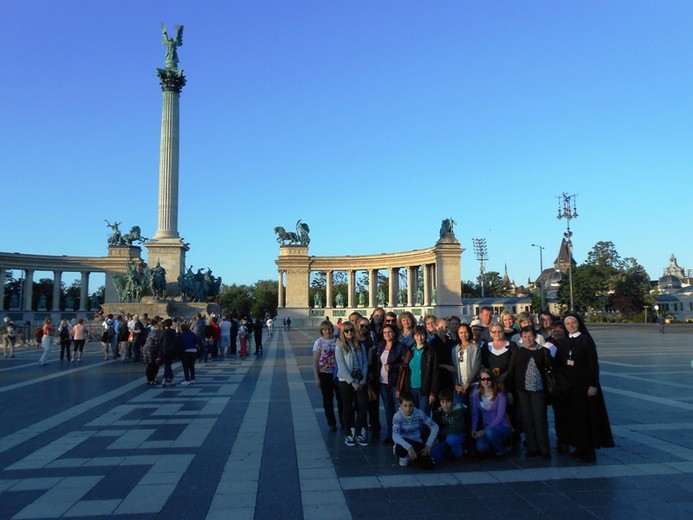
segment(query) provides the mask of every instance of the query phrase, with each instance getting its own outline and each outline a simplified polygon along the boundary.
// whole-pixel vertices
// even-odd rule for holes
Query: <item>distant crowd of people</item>
[[[491,307],[484,307],[469,325],[456,316],[445,318],[430,315],[418,320],[409,312],[393,313],[377,307],[368,319],[356,312],[336,328],[329,318],[321,323],[312,349],[315,384],[321,391],[328,428],[336,432],[338,420],[344,433],[346,446],[366,445],[377,440],[391,446],[402,467],[414,461],[426,469],[447,459],[490,456],[503,457],[523,444],[525,456],[551,459],[547,406],[552,406],[557,450],[585,463],[596,461],[596,449],[614,445],[605,404],[599,381],[599,366],[596,346],[581,317],[569,312],[559,319],[548,312],[541,312],[536,325],[531,314],[505,311],[495,320]],[[380,422],[380,400],[385,411],[385,425]]]

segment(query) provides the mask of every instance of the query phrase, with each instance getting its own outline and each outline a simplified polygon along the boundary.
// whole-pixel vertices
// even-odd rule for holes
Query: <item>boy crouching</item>
[[[421,410],[415,407],[414,398],[410,393],[406,392],[399,396],[400,407],[393,417],[393,432],[394,452],[399,458],[399,466],[408,466],[412,460],[424,469],[431,469],[434,464],[430,454],[433,443],[437,437],[439,430],[439,426]],[[425,442],[423,441],[424,425],[430,430]]]

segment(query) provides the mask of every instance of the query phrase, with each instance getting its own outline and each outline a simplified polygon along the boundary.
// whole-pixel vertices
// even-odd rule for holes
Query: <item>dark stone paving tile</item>
[[[19,512],[41,496],[46,491],[42,490],[37,491],[32,491],[4,492],[0,493],[0,518],[7,519],[13,518]]]
[[[520,496],[525,497],[529,495],[541,495],[551,493],[555,493],[557,491],[544,482],[510,482],[505,484],[510,489]]]
[[[275,360],[276,365],[271,387],[271,394],[267,427],[267,436],[272,440],[264,443],[256,506],[255,518],[273,518],[280,510],[282,518],[297,519],[302,518],[303,512],[298,475],[291,408],[288,398],[289,394],[288,382],[284,368],[285,359],[283,351],[278,351]]]
[[[124,499],[127,496],[141,479],[151,468],[150,466],[117,466],[111,468],[103,478],[84,496],[84,500]],[[80,476],[85,474],[80,472]]]

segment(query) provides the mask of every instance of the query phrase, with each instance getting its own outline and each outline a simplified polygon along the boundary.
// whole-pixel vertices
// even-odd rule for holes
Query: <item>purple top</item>
[[[495,400],[491,401],[491,409],[487,411],[480,406],[479,392],[474,391],[471,396],[471,406],[472,432],[479,430],[478,426],[479,416],[481,415],[483,428],[495,426],[502,424],[508,425],[507,420],[505,415],[507,399],[503,392],[498,392]]]

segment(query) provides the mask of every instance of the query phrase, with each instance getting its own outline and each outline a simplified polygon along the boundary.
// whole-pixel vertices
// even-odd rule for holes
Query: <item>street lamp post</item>
[[[540,254],[540,280],[541,302],[541,311],[545,310],[544,282],[543,271],[543,251],[546,247],[532,243],[532,247],[536,247],[539,248]]]
[[[572,232],[570,228],[570,221],[573,219],[578,217],[575,200],[576,196],[575,194],[569,195],[563,192],[562,195],[558,197],[558,220],[566,219],[567,229],[563,236],[566,238],[568,248],[569,256],[568,270],[569,276],[570,298],[570,312],[574,310],[573,284],[572,277],[572,263],[573,259],[572,242]]]
[[[473,246],[477,259],[480,263],[480,277],[481,297],[484,298],[484,282],[483,278],[485,270],[484,262],[488,260],[488,254],[486,240],[485,238],[472,238]]]

